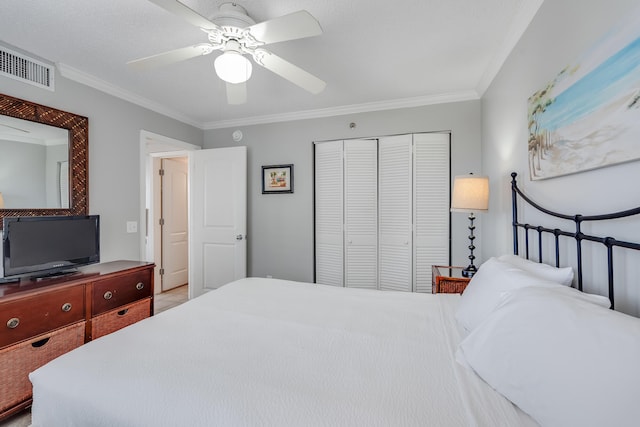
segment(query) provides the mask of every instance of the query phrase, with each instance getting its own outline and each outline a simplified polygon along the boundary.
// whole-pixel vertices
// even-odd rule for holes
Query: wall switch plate
[[[126,224],[127,233],[136,233],[137,231],[137,222],[135,221],[128,221]]]

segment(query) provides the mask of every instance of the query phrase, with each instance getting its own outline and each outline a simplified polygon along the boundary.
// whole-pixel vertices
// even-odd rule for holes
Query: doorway
[[[187,247],[186,242],[188,238],[188,226],[172,226],[173,231],[165,234],[165,239],[162,238],[163,227],[159,224],[162,217],[162,181],[159,171],[164,160],[173,165],[183,162],[187,164],[187,155],[189,151],[200,150],[198,146],[142,130],[140,136],[140,154],[141,164],[140,195],[141,213],[140,224],[144,224],[144,232],[140,232],[142,250],[141,259],[157,263],[154,273],[155,293],[160,293],[178,285],[187,274],[179,264],[163,262],[163,258],[172,260],[181,259],[188,265]],[[174,202],[178,208],[174,210],[173,218],[183,216],[185,221],[188,216],[186,209],[187,205],[185,192],[183,201],[181,196]],[[172,181],[178,183],[189,176],[179,177],[180,171],[177,178]],[[184,174],[188,174],[188,168],[185,168]],[[173,251],[174,255],[166,256]],[[175,229],[183,229],[176,233]],[[165,274],[161,274],[161,268]]]
[[[164,292],[188,284],[188,200],[187,196],[188,182],[188,157],[161,157],[159,173],[161,183],[159,189],[154,187],[155,197],[160,199],[160,219],[156,222],[160,228],[161,243],[160,258],[155,258],[160,260],[161,291]]]

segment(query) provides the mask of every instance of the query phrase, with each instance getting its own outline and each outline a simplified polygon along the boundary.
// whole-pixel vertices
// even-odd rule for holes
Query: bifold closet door
[[[337,286],[344,286],[343,222],[343,141],[333,141],[315,144],[315,217],[316,239],[315,245],[316,269],[316,283]]]
[[[315,143],[316,282],[329,285],[389,290],[431,292],[431,266],[449,264],[450,136],[447,132],[399,135],[369,140],[350,140]]]
[[[414,143],[413,176],[414,190],[414,251],[414,291],[431,293],[432,289],[431,265],[449,265],[450,179],[450,135],[441,133],[413,134]]]
[[[413,291],[412,259],[413,241],[412,202],[413,204],[412,186],[412,134],[379,138],[378,195],[379,246],[378,255],[379,277],[379,289],[403,291]]]
[[[345,264],[345,287],[378,289],[377,265],[378,228],[377,219],[377,194],[378,188],[377,167],[377,140],[349,140],[344,142],[344,192]]]

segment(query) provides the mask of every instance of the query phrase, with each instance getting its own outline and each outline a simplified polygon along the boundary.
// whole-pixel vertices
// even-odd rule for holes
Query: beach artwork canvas
[[[530,179],[537,180],[555,177],[640,159],[640,28],[637,24],[638,13],[634,19],[629,19],[629,25],[621,25],[613,32],[609,33],[576,62],[567,66],[550,82],[531,96],[528,101],[529,128],[528,155]]]

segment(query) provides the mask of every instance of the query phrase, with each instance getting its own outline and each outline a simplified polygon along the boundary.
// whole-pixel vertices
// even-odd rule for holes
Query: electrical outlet
[[[137,231],[137,222],[135,221],[128,221],[126,224],[127,233],[136,233]]]

